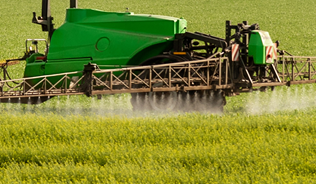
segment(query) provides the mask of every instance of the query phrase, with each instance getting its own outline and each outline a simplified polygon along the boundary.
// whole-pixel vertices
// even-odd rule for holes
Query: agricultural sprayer
[[[207,109],[221,112],[226,102],[224,97],[257,90],[264,91],[277,86],[307,83],[315,83],[315,57],[297,57],[278,49],[279,41],[273,43],[268,32],[260,30],[259,24],[248,25],[247,20],[233,26],[230,21],[226,21],[225,39],[198,32],[188,32],[186,19],[180,18],[141,14],[135,14],[131,12],[107,12],[90,9],[77,9],[77,0],[70,0],[70,8],[66,10],[66,18],[63,25],[55,30],[50,10],[50,0],[42,0],[42,15],[38,17],[34,11],[32,22],[41,26],[43,31],[48,32],[48,39],[27,39],[25,55],[18,59],[7,60],[0,65],[4,76],[0,81],[0,102],[5,103],[27,103],[34,104],[45,101],[55,96],[84,94],[88,96],[97,95],[123,93],[131,93],[131,102],[134,108],[140,110],[176,110],[183,106],[187,109]],[[25,60],[26,64],[23,79],[11,79],[7,71],[8,66],[15,64],[20,60]],[[40,51],[39,43],[44,45],[44,49]]]

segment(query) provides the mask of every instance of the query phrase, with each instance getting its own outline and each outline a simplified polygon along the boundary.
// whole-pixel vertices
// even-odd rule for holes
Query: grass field
[[[277,88],[274,92],[246,94],[227,98],[228,103],[224,115],[213,115],[205,113],[167,114],[133,113],[129,101],[129,95],[104,96],[101,101],[81,96],[62,97],[37,106],[30,106],[11,104],[0,104],[0,183],[59,183],[89,183],[93,182],[124,183],[311,183],[315,182],[316,164],[316,104],[315,85],[301,85],[303,86]],[[136,13],[159,14],[185,18],[188,22],[188,30],[203,32],[224,38],[225,20],[231,20],[234,24],[247,20],[251,23],[259,23],[261,29],[269,32],[273,40],[281,40],[281,48],[297,55],[316,56],[316,38],[313,24],[316,18],[315,2],[311,0],[301,2],[292,0],[262,1],[203,0],[196,2],[186,0],[182,1],[137,1],[115,0],[103,1],[95,0],[79,1],[79,7],[100,9],[110,11],[125,11],[125,7]],[[46,38],[46,34],[41,32],[40,26],[31,23],[32,11],[41,12],[41,0],[27,1],[10,1],[0,0],[0,60],[22,56],[24,49],[24,40],[28,38]],[[52,4],[52,14],[57,27],[62,24],[69,1],[55,0]],[[22,77],[24,62],[9,69],[14,78]]]
[[[29,182],[102,182],[157,183],[270,183],[276,182],[289,183],[312,182],[315,178],[315,118],[314,109],[304,111],[284,112],[271,115],[267,114],[263,116],[244,116],[232,115],[220,116],[196,114],[190,114],[174,116],[129,118],[119,116],[115,117],[95,117],[71,116],[63,117],[52,114],[48,117],[31,114],[27,114],[20,116],[4,115],[0,117],[1,122],[0,145],[0,179],[5,183],[28,181]]]

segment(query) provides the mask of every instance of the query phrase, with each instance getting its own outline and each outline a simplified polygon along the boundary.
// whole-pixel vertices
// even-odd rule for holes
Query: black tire
[[[139,111],[144,112],[148,111],[161,112],[202,112],[209,113],[220,114],[224,112],[224,107],[226,104],[225,98],[220,90],[216,91],[208,90],[203,91],[199,91],[177,92],[164,92],[165,97],[172,94],[170,101],[159,96],[162,93],[137,93],[131,94],[132,98],[131,97],[131,102],[134,111]],[[154,102],[154,94],[158,101]]]
[[[161,111],[168,112],[175,111],[190,112],[195,111],[217,113],[223,113],[223,108],[226,103],[225,98],[220,90],[216,91],[208,90],[204,90],[202,91],[174,92],[158,92],[142,93],[138,93],[132,94],[131,102],[134,111]],[[159,55],[146,60],[140,65],[151,65],[168,63],[185,61],[189,59],[177,56],[171,55]],[[170,99],[164,99],[163,95],[168,97]]]
[[[215,113],[223,113],[224,111],[224,107],[226,104],[226,100],[224,95],[223,95],[221,90],[216,90],[218,91],[208,91],[207,94],[207,98],[209,103],[206,104],[206,108],[208,112]]]
[[[133,107],[133,111],[142,111],[144,112],[148,111],[163,112],[167,112],[176,111],[177,107],[178,99],[178,93],[176,92],[151,92],[147,93],[137,93],[131,94],[131,103]]]
[[[148,97],[148,93],[132,93],[131,96],[131,100],[130,100],[133,107],[133,111],[151,111],[152,109],[149,104]]]
[[[171,63],[186,61],[189,59],[182,57],[174,55],[158,55],[148,59],[141,64],[141,66],[152,65],[158,64]]]
[[[177,92],[150,92],[148,96],[148,101],[152,110],[158,112],[168,112],[175,111],[177,106],[178,100],[178,96]]]
[[[221,91],[203,90],[199,90],[201,91],[197,91],[179,92],[179,93],[181,101],[178,101],[178,106],[177,110],[179,110],[183,112],[196,112],[217,113],[223,113],[225,103],[226,103],[225,97],[223,96]]]

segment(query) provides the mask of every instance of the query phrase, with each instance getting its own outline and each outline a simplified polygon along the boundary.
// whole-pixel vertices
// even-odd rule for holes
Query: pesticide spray
[[[285,86],[279,87],[273,91],[264,93],[259,92],[255,92],[249,95],[245,108],[247,113],[251,114],[255,114],[272,113],[280,111],[303,110],[312,107],[316,105],[316,98],[314,94],[315,87],[312,83],[307,85],[301,85],[289,87]]]
[[[213,92],[204,92],[200,93],[196,92],[180,93],[177,95],[158,95],[154,94],[145,96],[146,99],[151,97],[156,101],[162,98],[176,103],[176,109],[170,112],[167,106],[165,111],[155,109],[148,111],[135,111],[130,103],[131,99],[130,94],[102,95],[102,99],[95,96],[88,98],[82,95],[72,96],[57,96],[46,102],[35,105],[18,103],[14,104],[8,103],[4,104],[0,104],[1,111],[16,116],[22,113],[23,114],[33,113],[38,115],[45,114],[58,114],[64,116],[74,115],[87,116],[108,116],[139,117],[161,115],[177,115],[185,113],[197,113],[222,115],[223,113],[216,111],[216,109],[212,109],[212,103],[222,104],[223,102],[220,98],[216,98],[216,94]],[[257,114],[272,113],[280,111],[303,110],[312,107],[316,105],[316,96],[314,95],[315,87],[313,84],[306,85],[289,87],[284,86],[275,88],[275,90],[263,93],[263,92],[256,91],[243,96],[244,100],[238,100],[234,103],[244,107],[237,111],[237,113]],[[140,101],[140,97],[136,95],[137,104],[149,107],[151,103],[144,104]],[[225,113],[230,113],[229,104],[225,109]],[[170,105],[170,102],[165,102],[159,105]],[[173,98],[168,100],[167,96]],[[230,100],[233,101],[235,97]]]

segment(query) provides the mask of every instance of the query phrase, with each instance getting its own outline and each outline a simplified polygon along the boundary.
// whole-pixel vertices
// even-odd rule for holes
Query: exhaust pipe
[[[78,1],[76,0],[70,0],[70,8],[77,8],[78,6]]]
[[[42,16],[37,18],[35,12],[33,12],[33,17],[32,22],[36,24],[38,24],[42,26],[42,31],[47,31],[48,33],[48,40],[50,40],[55,29],[54,28],[54,24],[52,23],[53,17],[51,17],[50,2],[50,0],[42,0]],[[70,0],[70,8],[77,8],[78,2],[77,0]]]
[[[50,17],[51,17],[50,4],[50,0],[42,0],[42,20],[47,20],[49,16]]]
[[[36,24],[38,24],[42,26],[42,31],[46,31],[49,32],[49,41],[54,31],[54,24],[52,23],[53,17],[51,17],[50,4],[50,0],[42,0],[42,16],[40,17],[36,17],[36,13],[34,11],[33,13],[33,17],[32,22]]]

